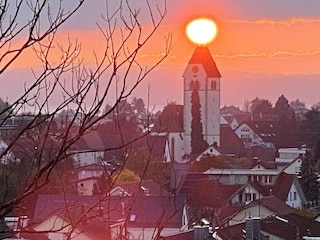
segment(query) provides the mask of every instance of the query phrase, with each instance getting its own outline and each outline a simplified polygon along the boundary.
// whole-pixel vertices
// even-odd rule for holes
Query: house
[[[183,148],[184,144],[184,140],[183,117],[183,105],[169,104],[164,108],[162,113],[159,118],[152,130],[151,135],[154,136],[165,136],[166,138],[165,159],[166,162],[172,162],[174,161],[179,162],[183,161],[182,157],[184,154]]]
[[[271,121],[246,121],[242,123],[241,123],[235,130],[236,135],[242,140],[245,145],[246,148],[251,148],[255,146],[259,146],[265,148],[269,148],[274,149],[275,147],[275,136],[276,138],[274,123]]]
[[[244,145],[240,138],[238,137],[229,125],[225,124],[220,124],[220,144],[219,148],[222,153],[226,155],[238,157],[242,157],[244,154]]]
[[[10,148],[8,151],[8,146],[1,138],[0,141],[0,164],[2,165],[6,165],[10,163],[8,162],[20,163],[21,160],[15,157],[14,153],[13,153]]]
[[[100,196],[55,195],[39,195],[32,221],[35,230],[46,230],[55,229],[60,237],[66,234],[70,234],[70,224],[77,228],[72,229],[74,234],[80,234],[85,233],[87,237],[96,229],[91,227],[91,223],[95,226],[95,222],[90,220],[100,219],[100,232],[110,234],[115,231],[129,237],[129,239],[137,239],[142,236],[145,239],[151,239],[154,234],[160,234],[168,235],[180,232],[182,228],[182,212],[184,204],[183,198],[177,198],[168,196],[164,197],[158,196],[114,196],[116,197],[108,196],[104,198]],[[110,226],[114,230],[110,233],[103,230]],[[55,239],[56,235],[49,239]]]
[[[91,164],[89,165],[79,166],[75,168],[74,172],[75,172],[76,179],[75,181],[77,192],[80,195],[84,195],[88,196],[93,194],[94,189],[94,185],[96,184],[100,177],[109,172],[111,170],[108,167],[100,164]]]
[[[219,147],[214,144],[210,146],[206,149],[206,150],[197,156],[195,156],[195,160],[198,161],[200,161],[203,156],[209,155],[218,156],[216,155],[221,155],[221,151]]]
[[[78,240],[90,240],[111,239],[123,235],[124,223],[124,219],[121,219],[115,222],[111,222],[106,219],[102,217],[88,217],[77,213],[81,210],[79,209],[74,210],[69,208],[68,207],[68,211],[63,210],[53,213],[40,223],[35,225],[32,229],[36,232],[48,232],[48,239],[53,240],[67,239],[68,238]]]
[[[203,174],[208,176],[209,179],[218,181],[221,183],[226,185],[245,184],[250,181],[256,181],[264,185],[272,185],[274,184],[279,173],[278,169],[266,169],[260,165],[257,165],[256,167],[249,169],[250,168],[242,169],[217,169],[211,168],[204,172]]]
[[[242,123],[246,121],[250,121],[251,119],[251,114],[248,112],[244,112],[239,109],[239,108],[232,105],[230,106],[225,106],[220,109],[220,113],[221,117],[225,120],[232,129],[233,130],[234,130]]]
[[[250,218],[258,217],[262,219],[269,217],[267,216],[280,215],[288,214],[294,212],[294,209],[289,206],[272,194],[271,196],[266,196],[255,200],[244,206],[228,216],[222,220],[222,226],[227,226],[234,225],[245,222],[246,219],[252,217]]]
[[[273,194],[283,201],[288,205],[294,208],[302,208],[304,203],[306,202],[306,199],[296,175],[294,174],[287,174],[283,172],[281,172],[278,177],[276,181],[272,190],[272,194]]]
[[[245,222],[221,228],[214,234],[216,240],[243,240],[247,234],[254,232],[261,239],[281,239],[285,240],[300,239],[318,239],[320,236],[320,223],[315,221],[312,219],[301,216],[295,213],[288,213],[290,214],[278,215],[272,215],[268,217],[263,219],[255,218],[247,218]],[[256,223],[252,224],[252,219]]]
[[[255,185],[269,186],[270,195],[274,195],[286,203],[290,206],[294,208],[301,208],[306,200],[300,184],[295,174],[288,174],[284,172],[279,172],[275,169],[265,169],[259,164],[251,169],[209,169],[203,173],[207,175],[210,180],[217,181],[221,183],[226,185],[243,184],[250,182],[251,189],[256,189],[252,186],[256,181]],[[259,192],[251,192],[251,194],[255,194],[261,193],[261,189]],[[255,199],[252,195],[251,200]]]
[[[82,166],[94,164],[101,164],[104,158],[104,154],[106,147],[102,141],[97,131],[95,130],[90,130],[89,132],[81,136],[81,138],[72,146],[68,150],[67,154],[71,154],[74,158],[74,162],[76,166]],[[77,129],[73,129],[73,134],[77,135],[76,134]]]

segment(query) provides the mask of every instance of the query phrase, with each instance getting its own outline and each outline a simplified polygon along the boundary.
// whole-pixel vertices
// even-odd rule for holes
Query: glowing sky
[[[147,86],[150,85],[150,103],[160,109],[171,100],[181,105],[183,96],[182,81],[182,75],[185,67],[195,47],[185,35],[185,25],[192,19],[198,17],[208,17],[214,19],[218,26],[218,34],[216,39],[208,46],[222,75],[221,105],[235,105],[241,107],[245,100],[251,100],[256,97],[269,99],[273,104],[282,93],[290,101],[298,98],[309,106],[320,101],[318,91],[320,84],[320,1],[316,0],[222,0],[167,0],[168,14],[158,33],[152,38],[160,44],[150,44],[144,51],[143,60],[146,64],[156,58],[164,47],[158,39],[163,39],[166,33],[173,33],[173,49],[166,61],[152,73],[145,83],[143,83],[135,94],[138,97],[146,98],[147,92]],[[88,4],[64,27],[63,32],[76,36],[82,41],[83,54],[90,53],[94,47],[103,44],[95,25],[103,5]],[[6,89],[0,87],[0,95],[4,98],[15,94],[15,88],[10,88],[9,80],[2,78],[2,82],[7,85]],[[29,57],[28,61],[21,60],[18,65],[19,71],[14,72],[11,77],[18,79],[23,67],[29,67],[33,64]],[[153,0],[152,3],[162,4],[162,0]],[[86,61],[91,61],[88,57]]]

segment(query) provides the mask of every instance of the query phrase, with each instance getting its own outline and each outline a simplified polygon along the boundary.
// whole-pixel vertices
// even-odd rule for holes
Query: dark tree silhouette
[[[14,1],[1,1],[0,16],[1,21],[0,32],[0,77],[4,77],[4,73],[15,64],[25,52],[34,52],[34,61],[38,63],[38,69],[32,69],[34,80],[29,84],[24,84],[24,93],[0,109],[1,120],[0,127],[6,121],[17,117],[19,113],[24,122],[0,153],[1,162],[0,167],[0,219],[14,212],[21,214],[26,200],[43,190],[51,182],[55,185],[60,181],[62,189],[66,189],[64,178],[54,174],[60,163],[70,160],[76,154],[70,150],[77,145],[83,137],[91,132],[111,114],[119,109],[119,103],[127,99],[152,70],[162,62],[171,49],[171,36],[164,37],[164,54],[152,64],[147,67],[143,66],[140,60],[141,52],[154,35],[166,15],[166,6],[153,5],[148,1],[138,1],[141,5],[137,8],[131,5],[131,1],[112,1],[112,8],[107,0],[102,19],[98,26],[104,41],[103,49],[93,50],[94,63],[89,66],[84,64],[89,60],[82,56],[81,40],[68,37],[66,42],[62,42],[57,34],[66,22],[71,21],[74,15],[81,9],[93,3],[86,0],[75,1],[57,0],[18,0]],[[127,133],[119,131],[121,141],[118,146],[106,147],[103,151],[118,149],[128,146],[132,142],[127,142],[123,136]],[[71,239],[74,229],[82,222],[86,213],[76,219],[72,226],[64,226],[68,230],[67,239]],[[56,121],[58,116],[64,110],[68,111],[60,126]],[[11,158],[13,150],[17,147],[23,153],[21,158],[15,157]],[[149,16],[150,24],[149,28],[144,28],[142,21],[146,21]],[[102,111],[108,100],[109,107],[106,111]],[[95,150],[88,149],[84,153],[90,153]],[[69,108],[74,110],[72,114],[68,114]],[[56,177],[58,181],[52,182],[52,177]],[[25,113],[26,107],[30,113]],[[106,170],[107,175],[112,173]],[[18,145],[23,140],[24,144]],[[17,176],[23,171],[23,175]],[[116,127],[121,128],[121,124]]]
[[[252,119],[255,120],[264,120],[269,121],[274,119],[274,114],[271,102],[265,99],[263,99],[255,98],[255,99],[251,101],[251,109]]]
[[[191,154],[199,154],[203,152],[208,146],[208,144],[204,139],[203,132],[203,128],[201,120],[201,113],[200,111],[201,107],[199,94],[198,89],[199,91],[199,84],[197,80],[192,90],[191,101],[191,113],[192,117],[191,126]]]
[[[316,107],[315,109],[314,107],[310,109],[312,110],[307,111],[304,116],[304,119],[301,124],[301,129],[302,141],[310,148],[314,148],[319,140],[320,138],[320,109]]]
[[[296,147],[299,145],[298,136],[298,128],[293,109],[291,108],[287,99],[282,95],[281,95],[275,104],[274,110],[275,116],[276,137],[276,141],[275,143],[277,148],[284,147]]]
[[[318,178],[317,173],[315,170],[315,165],[317,161],[316,156],[319,154],[312,154],[309,150],[303,160],[301,168],[301,185],[306,197],[308,201],[312,201],[317,200],[320,198],[320,185],[318,181]]]

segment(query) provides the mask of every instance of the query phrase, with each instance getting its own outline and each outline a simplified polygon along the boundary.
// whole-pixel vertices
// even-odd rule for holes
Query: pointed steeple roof
[[[195,50],[190,60],[189,59],[189,64],[202,64],[206,72],[208,77],[216,77],[220,78],[222,76],[221,75],[212,57],[208,48],[207,47],[199,46],[195,48]]]

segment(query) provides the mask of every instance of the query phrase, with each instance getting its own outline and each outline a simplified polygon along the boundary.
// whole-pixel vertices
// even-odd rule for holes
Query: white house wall
[[[245,222],[247,218],[252,217],[260,217],[263,219],[270,215],[275,214],[271,210],[267,208],[262,205],[254,205],[254,206],[246,208],[240,211],[229,220],[228,223],[229,225],[233,225]]]
[[[75,163],[79,166],[83,166],[88,165],[100,163],[104,156],[104,152],[102,151],[98,151],[94,152],[81,152],[73,154]]]
[[[289,192],[287,197],[286,204],[294,208],[301,208],[302,206],[302,200],[298,190],[295,184],[292,184],[292,185]]]
[[[293,174],[298,175],[300,173],[301,169],[302,160],[301,159],[297,159],[294,161],[286,167],[283,169],[283,173],[284,172],[288,174]]]
[[[183,159],[184,151],[184,142],[183,133],[169,133],[168,136],[168,140],[169,144],[168,148],[166,152],[166,155],[170,156],[170,160],[173,161],[180,163],[182,163]],[[173,160],[172,158],[171,156],[173,156]]]

